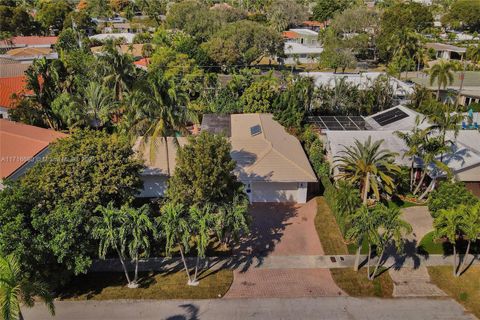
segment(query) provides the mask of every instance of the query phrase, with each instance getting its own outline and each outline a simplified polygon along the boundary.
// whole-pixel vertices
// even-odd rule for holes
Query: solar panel
[[[314,125],[323,130],[336,130],[334,131],[343,130],[366,130],[366,124],[364,119],[360,116],[311,116],[307,118],[307,122]]]
[[[404,112],[398,108],[394,108],[392,109],[387,111],[379,115],[373,117],[373,118],[380,126],[384,126],[400,120],[408,117],[408,114]]]
[[[255,125],[250,128],[251,136],[255,136],[261,133],[262,131],[262,129],[260,125]]]

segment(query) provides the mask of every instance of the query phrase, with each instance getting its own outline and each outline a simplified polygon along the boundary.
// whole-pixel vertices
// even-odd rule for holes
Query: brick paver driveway
[[[269,255],[286,256],[323,255],[323,251],[314,226],[314,220],[317,208],[315,198],[304,205],[277,204],[269,203],[252,205],[250,209],[253,219],[250,238],[244,240],[236,252],[242,255],[254,256],[260,259]],[[234,280],[230,289],[224,297],[229,298],[266,297],[289,297],[332,296],[345,295],[342,291],[334,282],[328,269],[259,269],[255,264],[246,268],[234,270]]]

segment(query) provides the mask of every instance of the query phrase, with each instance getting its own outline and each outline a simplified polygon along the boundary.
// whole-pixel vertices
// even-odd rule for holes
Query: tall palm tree
[[[403,157],[409,157],[411,161],[410,162],[410,191],[412,191],[415,183],[415,163],[416,159],[421,159],[421,151],[422,144],[425,139],[425,136],[429,134],[430,130],[420,129],[419,126],[425,119],[420,118],[418,115],[415,120],[415,125],[411,132],[396,131],[395,134],[404,141],[408,149],[404,154]]]
[[[87,125],[91,126],[96,129],[101,127],[111,120],[112,115],[116,109],[117,105],[111,90],[99,83],[94,82],[90,82],[84,93],[82,105],[83,105],[84,118]]]
[[[150,240],[149,236],[154,233],[154,226],[149,214],[149,209],[147,205],[145,205],[138,209],[129,207],[124,207],[123,210],[126,216],[125,219],[125,224],[124,228],[128,231],[129,237],[128,235],[127,245],[131,259],[135,264],[134,278],[130,287],[138,288],[138,272],[139,258],[143,257],[144,258],[148,257],[150,248]]]
[[[462,230],[462,225],[464,222],[464,216],[463,218],[464,210],[461,208],[452,208],[450,209],[445,209],[439,210],[437,217],[435,217],[434,222],[435,235],[437,239],[447,238],[448,241],[452,244],[453,248],[453,274],[455,277],[458,276],[457,269],[457,262],[456,243],[458,238],[461,234]]]
[[[471,243],[474,242],[480,238],[480,202],[475,205],[471,206],[462,206],[464,207],[459,209],[463,211],[463,216],[462,231],[463,235],[468,239],[468,242],[464,258],[461,265],[458,270],[458,275],[461,275],[466,269],[466,264],[469,253],[470,253]]]
[[[198,285],[198,281],[197,277],[200,258],[205,258],[205,253],[213,232],[215,231],[216,220],[217,216],[212,212],[213,207],[208,204],[201,208],[196,206],[192,206],[189,210],[189,214],[192,227],[192,235],[195,245],[197,256],[195,270],[192,280],[187,284],[195,286]]]
[[[380,217],[381,222],[378,230],[379,234],[378,238],[377,249],[381,249],[381,253],[377,261],[374,271],[368,278],[373,281],[376,276],[386,250],[387,246],[394,242],[397,251],[403,249],[404,237],[412,232],[412,226],[401,218],[401,211],[397,208],[389,208],[382,204],[377,206],[374,210],[376,211],[376,216]]]
[[[394,158],[397,154],[385,149],[381,149],[382,140],[372,142],[370,135],[369,138],[363,143],[355,139],[354,146],[344,146],[344,150],[341,151],[339,156],[334,157],[336,165],[340,170],[339,176],[349,182],[355,184],[359,184],[363,202],[366,206],[369,192],[373,191],[377,200],[380,200],[380,190],[382,189],[389,194],[393,192],[395,185],[393,175],[402,171],[394,162]]]
[[[149,139],[150,153],[151,157],[155,157],[155,145],[156,141],[159,137],[163,138],[166,147],[167,171],[170,176],[170,171],[168,141],[167,137],[173,137],[175,143],[177,134],[178,133],[188,134],[187,125],[188,121],[196,121],[196,115],[186,107],[188,99],[185,94],[177,90],[174,82],[166,80],[161,74],[150,76],[144,88],[136,93],[138,97],[136,104],[132,106],[132,112],[134,112],[134,124],[131,129],[135,134],[140,134],[143,138],[144,144]]]
[[[191,226],[187,215],[182,205],[178,204],[169,203],[162,206],[160,216],[156,218],[156,222],[163,238],[165,239],[165,246],[166,254],[170,255],[174,249],[178,247],[180,252],[181,257],[188,279],[188,283],[191,283],[190,273],[186,262],[184,252],[188,252],[190,247],[189,242],[191,235]]]
[[[125,230],[125,218],[118,209],[113,207],[113,203],[109,203],[106,207],[98,206],[97,211],[102,215],[99,217],[94,217],[94,220],[92,234],[94,238],[100,240],[99,245],[99,256],[104,260],[110,248],[115,250],[119,258],[126,278],[129,286],[132,284],[125,262],[126,258],[125,254],[126,244],[126,238],[127,230]]]
[[[136,69],[133,63],[133,57],[130,55],[121,53],[117,48],[113,41],[109,41],[104,46],[102,54],[98,56],[98,65],[99,71],[98,73],[101,77],[102,82],[113,90],[117,101],[121,101],[126,91],[131,88],[135,79]]]
[[[436,81],[437,85],[437,100],[440,101],[440,92],[441,88],[445,89],[447,85],[449,85],[453,82],[454,78],[454,71],[457,71],[456,65],[448,61],[443,60],[431,67],[429,71],[430,77],[430,85],[433,85]]]
[[[248,211],[248,201],[244,194],[236,194],[232,202],[221,206],[218,211],[219,217],[217,221],[217,231],[218,237],[227,247],[231,239],[238,240],[242,233],[248,233],[250,229],[249,226],[251,221]]]
[[[362,246],[365,240],[368,242],[369,249],[369,253],[368,260],[370,259],[371,251],[371,244],[377,242],[373,239],[377,236],[378,223],[379,223],[378,215],[373,214],[369,210],[367,206],[363,205],[349,218],[349,220],[351,227],[347,232],[346,237],[349,240],[355,241],[357,245],[356,255],[354,267],[354,271],[358,271],[360,260],[360,255]],[[367,270],[367,271],[369,275],[369,271]]]
[[[22,278],[22,272],[18,261],[12,254],[5,257],[0,257],[0,298],[2,319],[7,320],[12,320],[23,319],[21,308],[21,304],[31,308],[35,303],[34,297],[39,297],[45,304],[52,315],[56,314],[53,301],[53,297],[50,293],[45,283],[29,279]]]

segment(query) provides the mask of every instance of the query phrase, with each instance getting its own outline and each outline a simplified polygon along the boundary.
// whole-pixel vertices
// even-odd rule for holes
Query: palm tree
[[[191,226],[187,215],[182,205],[178,204],[169,203],[162,206],[160,215],[156,220],[158,228],[162,232],[162,236],[165,240],[165,249],[167,255],[171,255],[173,249],[178,247],[180,252],[181,257],[188,279],[188,283],[191,283],[190,273],[185,259],[184,252],[188,252],[190,247],[189,245],[189,241],[191,237]]]
[[[178,91],[173,81],[169,81],[160,75],[154,75],[148,79],[146,84],[143,90],[136,92],[136,104],[132,106],[133,118],[134,125],[131,129],[134,133],[142,135],[144,144],[148,138],[149,140],[151,158],[155,156],[155,145],[156,141],[159,137],[163,138],[166,148],[166,154],[168,175],[170,175],[169,154],[167,137],[173,137],[175,143],[177,133],[189,134],[187,127],[187,122],[196,120],[195,114],[189,110],[186,106],[188,99],[183,93]]]
[[[127,280],[129,286],[132,284],[125,263],[126,258],[125,255],[127,230],[125,230],[125,216],[117,209],[113,207],[113,203],[109,203],[106,207],[101,206],[97,207],[97,211],[102,215],[99,217],[94,217],[94,220],[92,234],[94,238],[100,240],[99,247],[99,256],[104,260],[110,248],[114,249],[117,253]]]
[[[454,71],[456,71],[456,65],[450,62],[443,60],[431,67],[429,71],[430,77],[430,85],[433,85],[436,80],[437,86],[437,100],[440,101],[440,92],[441,88],[445,89],[447,85],[449,85],[453,82],[454,78]]]
[[[12,320],[23,319],[20,305],[22,304],[28,307],[33,307],[35,303],[34,297],[39,297],[45,304],[52,315],[56,314],[53,301],[53,297],[50,293],[45,283],[22,277],[22,272],[18,261],[12,254],[5,257],[0,257],[0,298],[2,319],[7,320]]]
[[[476,65],[480,60],[480,46],[470,46],[467,51],[467,56],[474,65]]]
[[[464,236],[468,239],[468,242],[464,258],[460,267],[459,266],[458,275],[462,274],[466,269],[466,262],[470,251],[471,243],[479,239],[480,237],[480,202],[475,205],[471,206],[463,206],[459,210],[463,211],[463,215],[462,232]]]
[[[199,262],[201,258],[205,258],[205,253],[213,232],[215,231],[216,219],[217,218],[212,212],[212,206],[208,204],[201,208],[196,206],[192,206],[189,210],[189,214],[191,223],[192,231],[192,235],[197,253],[197,257],[194,275],[190,282],[187,284],[194,286],[198,285],[199,283],[197,279]]]
[[[415,120],[415,125],[411,133],[409,132],[398,131],[394,132],[397,136],[403,140],[406,145],[408,149],[404,154],[403,157],[408,157],[411,159],[410,168],[410,191],[412,191],[415,183],[415,160],[421,158],[421,151],[422,143],[425,139],[425,135],[429,134],[430,130],[420,129],[419,127],[421,123],[426,119],[421,119],[418,115]]]
[[[98,73],[101,77],[102,82],[113,90],[117,101],[121,101],[125,92],[131,87],[135,79],[136,69],[133,63],[133,59],[131,55],[121,53],[116,47],[113,41],[108,41],[104,46],[102,54],[98,56],[98,65],[99,71]]]
[[[243,192],[241,196],[238,194],[235,195],[232,203],[228,203],[219,207],[219,218],[217,222],[217,231],[218,237],[227,247],[231,239],[238,240],[242,233],[248,233],[250,229],[249,227],[251,220],[248,214],[248,201]]]
[[[435,235],[437,239],[445,238],[452,244],[453,248],[453,274],[455,277],[458,276],[457,271],[457,261],[456,246],[456,242],[461,233],[462,226],[464,219],[463,217],[464,211],[462,208],[452,208],[446,209],[439,210],[437,217],[435,217],[434,222]]]
[[[149,209],[147,204],[138,209],[128,207],[124,207],[123,210],[126,216],[124,229],[129,233],[128,241],[128,248],[130,257],[135,264],[134,278],[130,286],[134,288],[138,287],[138,266],[140,257],[148,257],[149,253],[150,245],[149,235],[154,232],[154,226],[149,214]]]
[[[376,276],[384,255],[387,246],[393,242],[397,251],[400,251],[403,246],[404,241],[404,237],[412,232],[412,226],[401,218],[401,211],[397,208],[389,208],[382,204],[377,206],[373,211],[376,211],[375,216],[378,216],[381,222],[378,229],[379,235],[376,239],[378,239],[377,246],[377,250],[380,249],[381,253],[377,261],[374,271],[368,278],[373,281]]]
[[[377,242],[373,239],[377,236],[378,222],[379,221],[378,216],[369,211],[367,206],[363,205],[349,218],[349,221],[351,226],[349,230],[347,231],[346,238],[357,243],[357,248],[355,262],[354,267],[354,271],[358,271],[360,260],[360,255],[362,246],[365,240],[368,242],[369,250],[368,262],[370,260],[371,252],[371,244]],[[367,270],[368,275],[370,270]],[[369,269],[369,262],[368,267]]]
[[[117,104],[112,93],[109,89],[101,84],[94,82],[90,82],[83,96],[83,110],[85,114],[83,118],[86,120],[86,124],[97,129],[101,127],[111,120],[112,115],[117,106]]]
[[[355,139],[354,146],[344,146],[344,150],[341,151],[339,156],[335,157],[336,166],[340,169],[340,177],[353,184],[359,184],[364,204],[367,205],[368,193],[372,190],[378,201],[380,198],[380,189],[383,188],[388,194],[392,193],[395,186],[392,174],[401,172],[401,168],[393,163],[396,154],[388,150],[380,148],[383,140],[372,142],[370,135],[364,144]]]

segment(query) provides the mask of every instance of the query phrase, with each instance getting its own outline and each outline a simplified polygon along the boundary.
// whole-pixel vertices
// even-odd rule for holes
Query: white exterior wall
[[[143,198],[155,198],[164,196],[167,186],[167,177],[162,175],[142,175],[141,179],[142,179],[144,186],[142,191],[138,197]]]
[[[460,181],[469,182],[480,182],[480,165],[460,172],[455,173],[455,178]]]
[[[252,182],[250,185],[250,192],[249,197],[251,202],[283,202],[302,203],[306,203],[307,195],[307,183],[287,182]]]

